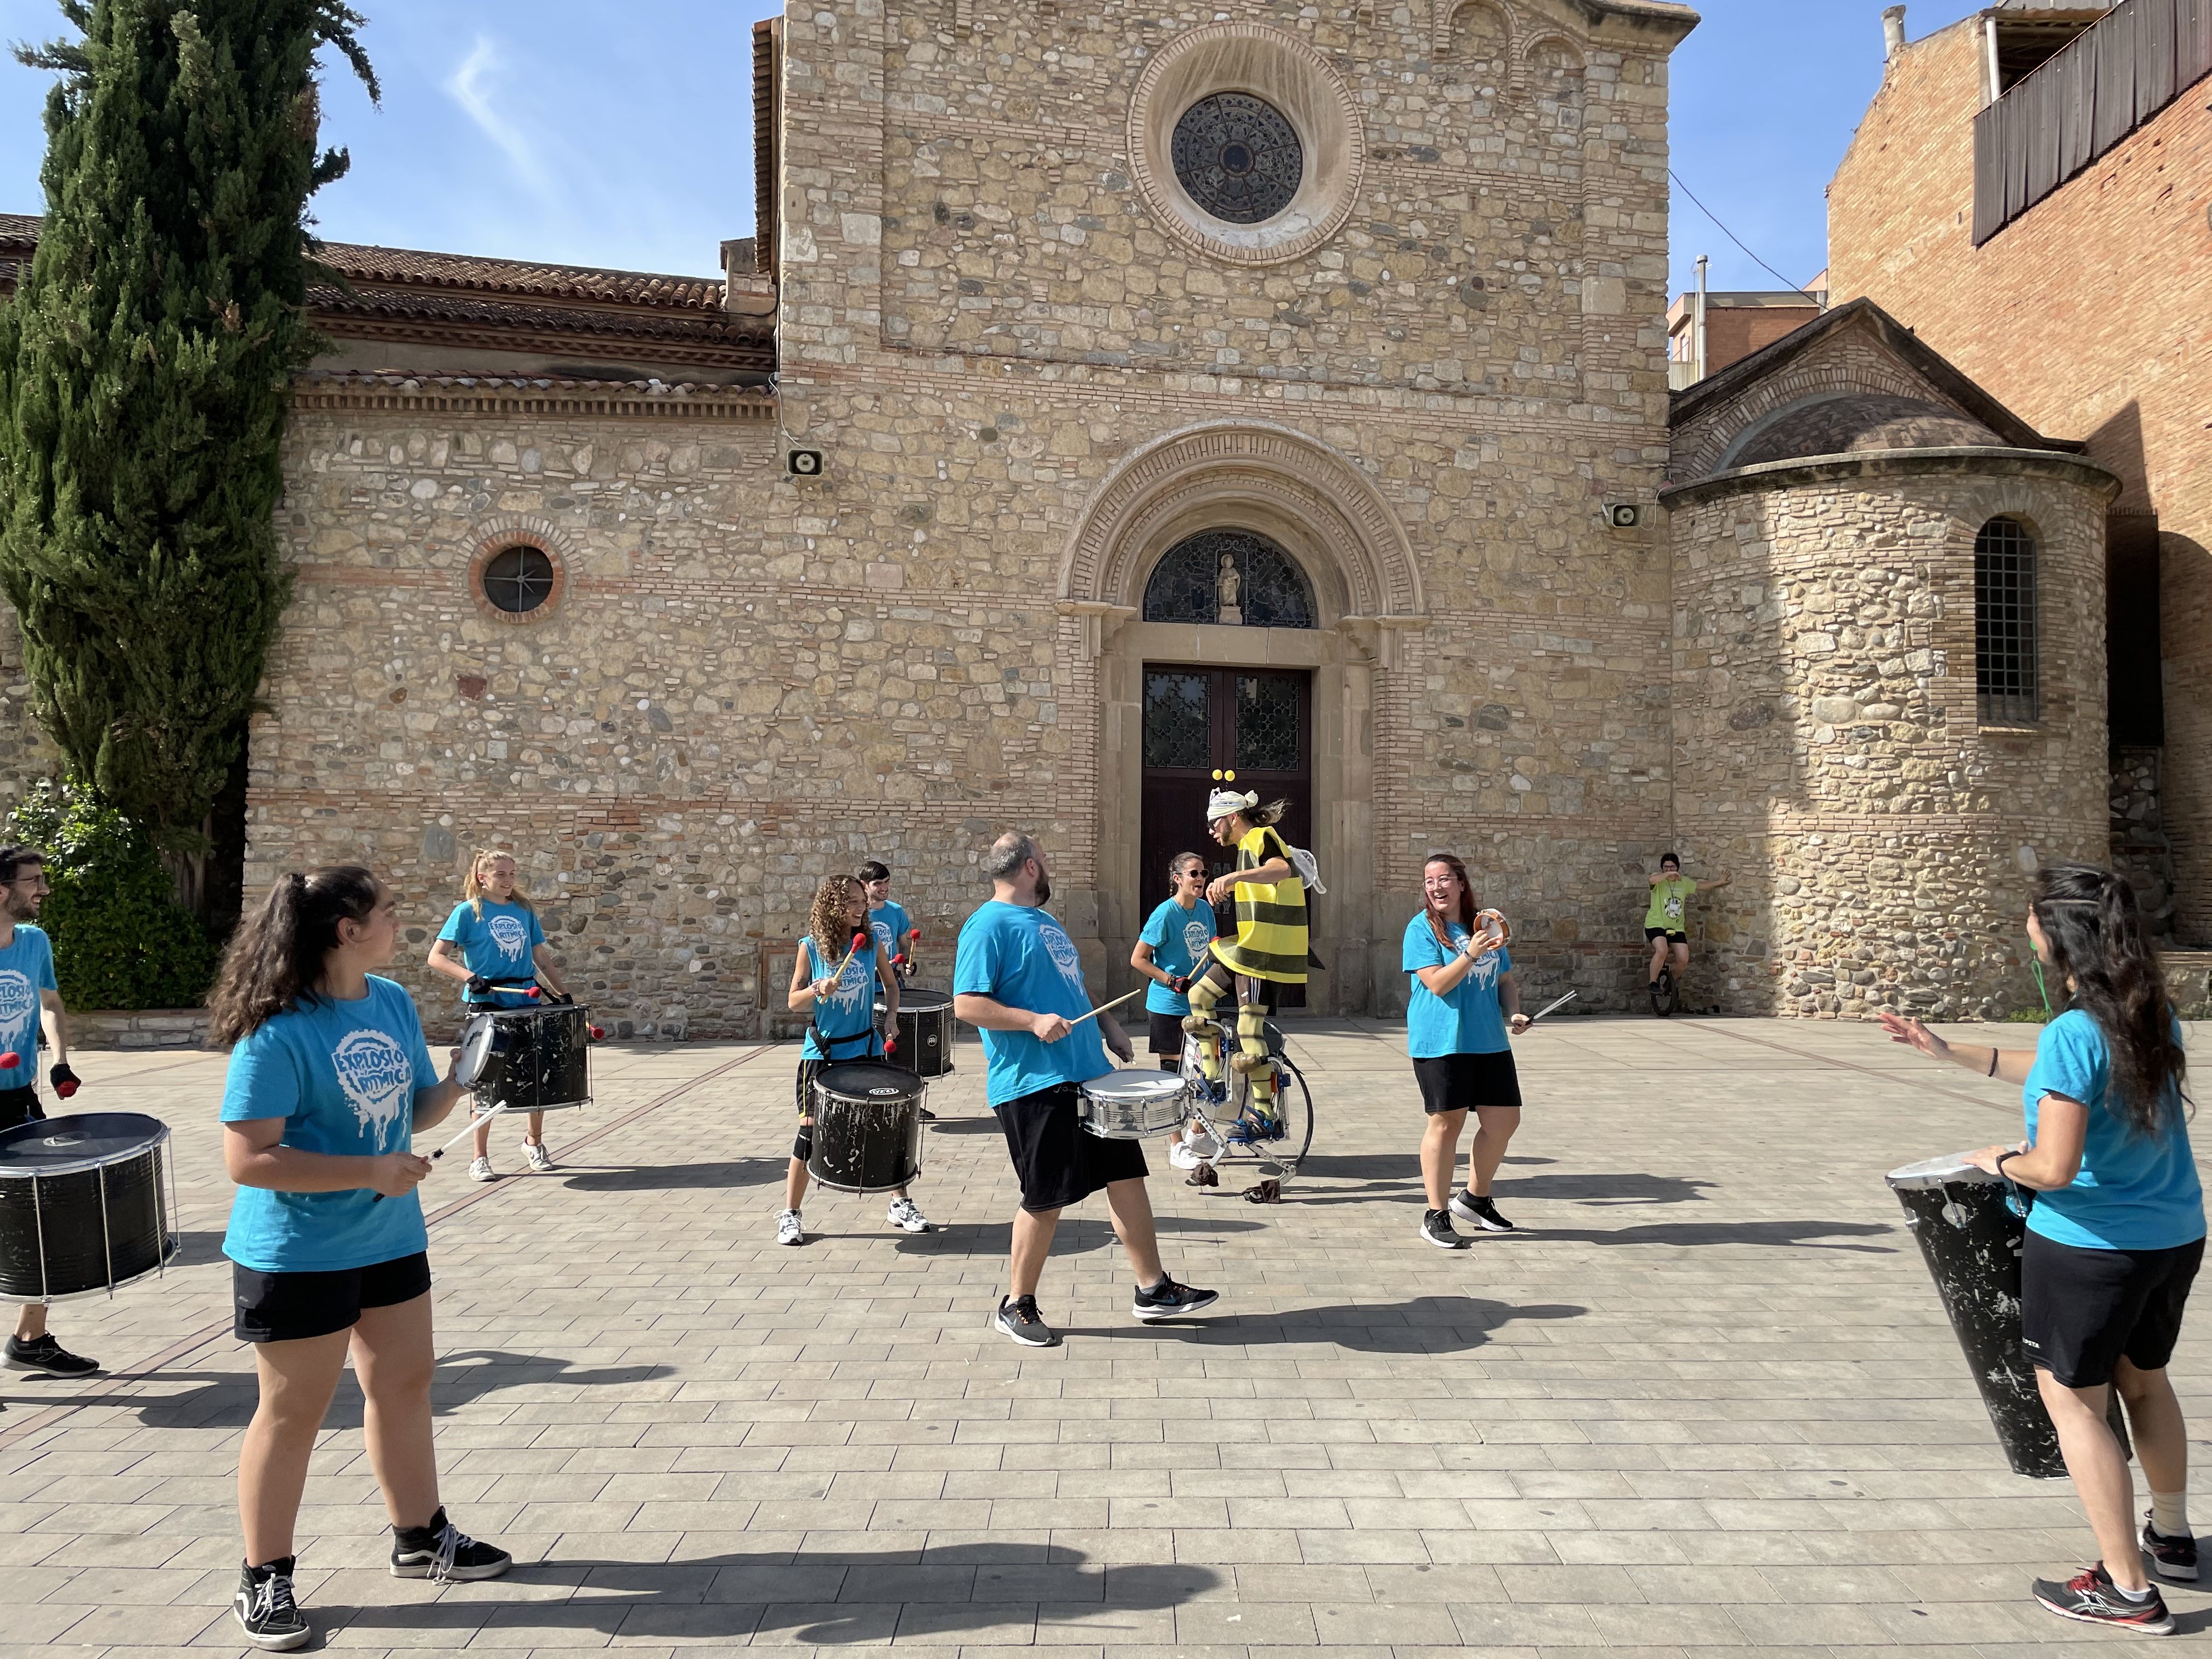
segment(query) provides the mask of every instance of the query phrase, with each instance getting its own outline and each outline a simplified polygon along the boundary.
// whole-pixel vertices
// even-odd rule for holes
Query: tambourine
[[[1477,949],[1486,946],[1502,948],[1510,938],[1510,927],[1502,911],[1487,908],[1478,911],[1471,945]]]

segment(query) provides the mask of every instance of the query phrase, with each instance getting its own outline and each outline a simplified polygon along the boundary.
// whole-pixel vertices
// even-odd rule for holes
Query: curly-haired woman
[[[1881,1016],[1893,1039],[1985,1075],[2022,1084],[2027,1139],[1970,1153],[1971,1161],[2033,1194],[2021,1262],[2023,1344],[2103,1559],[2068,1581],[2035,1581],[2035,1600],[2069,1619],[2161,1634],[2174,1624],[2145,1566],[2172,1582],[2197,1579],[2197,1549],[2186,1515],[2187,1443],[2184,1419],[2166,1370],[2205,1243],[2206,1219],[2185,1120],[2185,1060],[2172,999],[2126,881],[2093,866],[2055,865],[2039,872],[2026,922],[2036,957],[2069,1003],[2031,1051],[1949,1044],[1914,1019]],[[2150,1491],[2151,1506],[2139,1534],[2135,1528],[2131,1473],[2106,1419],[2110,1389],[2118,1389]]]

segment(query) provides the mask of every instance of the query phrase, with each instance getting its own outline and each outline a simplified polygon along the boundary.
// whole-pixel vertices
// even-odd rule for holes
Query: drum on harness
[[[474,1012],[462,1032],[462,1063],[456,1077],[472,1089],[478,1113],[495,1106],[501,1113],[539,1112],[590,1105],[589,1048],[591,1032],[586,1008],[575,1004],[521,1008],[481,1009]]]
[[[857,1194],[872,1194],[902,1189],[920,1173],[923,1103],[927,1085],[913,1073],[876,1059],[827,1063],[812,1076],[808,1086],[810,1115],[812,1119],[811,1151],[805,1165],[812,1179],[827,1188]]]

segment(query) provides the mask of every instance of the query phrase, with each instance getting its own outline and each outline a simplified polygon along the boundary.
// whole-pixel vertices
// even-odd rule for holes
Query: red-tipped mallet
[[[593,1024],[588,1027],[591,1040],[594,1042],[605,1040],[606,1035],[605,1028]]]
[[[0,1054],[0,1070],[14,1070],[21,1065],[20,1056],[12,1050],[3,1054]]]

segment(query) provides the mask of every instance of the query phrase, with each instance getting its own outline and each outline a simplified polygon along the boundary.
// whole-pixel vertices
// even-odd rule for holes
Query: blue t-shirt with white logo
[[[1153,965],[1177,979],[1190,975],[1200,959],[1206,957],[1216,929],[1213,907],[1201,900],[1188,908],[1172,896],[1158,906],[1149,917],[1139,938],[1152,947]],[[1188,1015],[1190,1009],[1188,997],[1155,981],[1147,989],[1144,1004],[1149,1012],[1176,1016]]]
[[[887,900],[882,906],[870,909],[868,915],[869,926],[875,938],[889,957],[904,953],[912,925],[907,912],[896,902]]]
[[[802,1046],[802,1059],[843,1061],[881,1055],[881,1036],[875,1026],[873,1012],[878,978],[877,954],[881,945],[848,953],[843,963],[823,959],[811,935],[798,943],[809,982],[836,974],[837,983],[828,995],[817,998],[811,1024]],[[827,1055],[817,1039],[817,1032],[831,1040]]]
[[[411,997],[400,985],[370,975],[365,998],[307,1002],[270,1019],[233,1048],[220,1115],[224,1122],[283,1118],[281,1145],[317,1153],[367,1157],[408,1148],[416,1096],[439,1083]],[[235,1194],[224,1243],[225,1255],[248,1268],[264,1272],[325,1272],[367,1267],[424,1251],[428,1237],[417,1192],[380,1201],[367,1185],[346,1191],[295,1193],[241,1186]]]
[[[985,996],[1009,1008],[1059,1015],[1071,1022],[1091,1012],[1077,948],[1064,929],[1042,906],[1021,906],[994,899],[982,906],[962,927],[956,949],[954,994]],[[987,1060],[987,1098],[992,1107],[1058,1085],[1097,1078],[1111,1069],[1095,1019],[1085,1021],[1056,1042],[1047,1044],[1030,1031],[981,1031]]]
[[[1410,981],[1407,1018],[1409,1056],[1417,1060],[1460,1054],[1492,1054],[1507,1051],[1510,1047],[1499,1000],[1498,981],[1512,966],[1510,952],[1502,947],[1479,958],[1449,995],[1440,997],[1422,983],[1417,970],[1449,965],[1453,957],[1436,937],[1425,913],[1414,915],[1407,928],[1402,946],[1402,966]],[[1471,938],[1468,929],[1455,921],[1446,925],[1455,945]]]
[[[2037,1193],[2027,1222],[2028,1229],[2062,1244],[2087,1249],[2134,1250],[2170,1249],[2191,1243],[2207,1234],[2203,1195],[2181,1105],[2174,1097],[2166,1126],[2157,1135],[2137,1135],[2107,1107],[2111,1055],[2105,1035],[2092,1016],[2079,1009],[2065,1012],[2045,1028],[2022,1094],[2027,1136],[2034,1141],[2043,1097],[2056,1092],[2088,1108],[2081,1167],[2069,1187]]]
[[[537,914],[527,906],[482,900],[457,904],[439,934],[440,940],[459,945],[463,962],[471,973],[498,984],[527,983],[535,980],[534,949],[546,939]],[[493,1006],[511,1007],[532,1006],[526,994],[501,991],[488,999]]]
[[[58,990],[49,937],[38,927],[17,923],[11,943],[0,952],[0,1052],[16,1054],[17,1066],[0,1070],[0,1091],[35,1086],[37,1050],[40,1030],[41,990]]]

